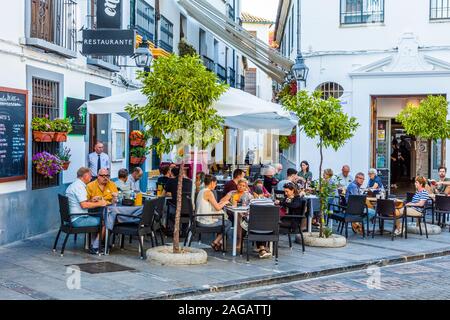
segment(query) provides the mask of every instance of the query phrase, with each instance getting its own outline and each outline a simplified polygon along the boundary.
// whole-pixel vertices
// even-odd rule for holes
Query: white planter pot
[[[441,232],[441,227],[437,226],[438,225],[428,224],[427,222],[427,227],[428,235],[433,235],[442,233]],[[420,234],[420,232],[418,224],[416,225],[413,223],[409,222],[407,225],[407,232],[413,234]],[[422,234],[425,235],[425,227],[423,223],[421,224]]]
[[[182,252],[177,254],[173,253],[173,246],[160,246],[148,249],[146,253],[148,261],[156,262],[165,265],[194,265],[203,264],[207,263],[207,252],[201,249],[187,247],[181,248]]]
[[[316,247],[333,248],[345,247],[347,242],[345,237],[340,235],[333,234],[328,238],[319,238],[319,232],[313,232],[309,233],[303,233],[304,238],[304,242],[306,246]],[[296,237],[296,242],[301,244],[301,238],[299,233]]]

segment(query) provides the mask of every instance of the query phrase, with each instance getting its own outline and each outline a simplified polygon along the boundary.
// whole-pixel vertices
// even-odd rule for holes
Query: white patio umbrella
[[[296,120],[292,118],[289,112],[285,111],[280,105],[263,100],[240,89],[230,88],[212,105],[225,120],[225,125],[233,128],[246,130],[251,129],[279,130],[279,134],[284,135],[289,135],[296,124]],[[87,108],[87,112],[91,114],[101,114],[120,113],[125,112],[125,107],[129,104],[135,104],[143,106],[148,103],[147,97],[139,90],[136,90],[92,101],[91,100],[82,105]],[[193,171],[193,183],[192,192],[194,195],[197,164],[197,148],[194,148]]]
[[[280,134],[285,135],[289,135],[296,122],[287,111],[277,104],[263,100],[255,96],[241,90],[233,88],[229,88],[213,105],[220,115],[225,118],[225,125],[237,129],[266,129],[279,130]],[[87,107],[87,112],[91,114],[105,114],[125,112],[125,108],[128,103],[144,106],[147,102],[147,97],[142,94],[140,90],[135,90],[92,101],[86,102],[83,106]]]

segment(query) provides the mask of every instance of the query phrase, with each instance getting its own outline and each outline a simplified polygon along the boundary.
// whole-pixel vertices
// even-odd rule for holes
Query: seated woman
[[[306,217],[305,212],[303,212],[304,207],[302,203],[304,201],[301,196],[297,187],[294,183],[291,182],[284,185],[285,199],[281,201],[274,202],[279,205],[286,210],[286,215],[300,215]],[[291,227],[292,220],[284,219],[284,222],[282,217],[280,217],[281,222],[280,226],[285,227]],[[306,230],[306,219],[302,219],[302,223],[301,226],[302,230]]]
[[[259,179],[255,181],[252,189],[252,193],[254,198],[270,198],[271,196],[271,195],[264,186],[263,181],[260,179]]]
[[[249,182],[245,179],[240,179],[237,184],[237,190],[236,190],[229,192],[227,196],[229,195],[232,203],[234,205],[236,205],[240,203],[244,205],[248,205],[249,204],[251,199],[253,199],[253,195],[249,192],[248,183]]]
[[[422,217],[424,210],[425,205],[430,198],[428,193],[425,188],[427,181],[424,177],[418,176],[415,180],[415,186],[417,190],[413,197],[411,202],[405,204],[406,210],[406,215],[409,217],[417,217],[417,222]]]
[[[377,175],[377,170],[373,168],[371,168],[368,173],[369,177],[368,185],[366,186],[375,194],[377,194],[381,192],[384,188],[381,178],[378,176]]]
[[[200,190],[197,198],[196,207],[197,221],[199,226],[220,226],[222,223],[222,219],[218,216],[208,216],[208,214],[225,214],[222,210],[225,205],[229,202],[231,195],[227,195],[218,203],[213,192],[217,184],[217,178],[211,175],[205,175],[204,181],[205,185],[204,189]],[[221,249],[223,239],[223,235],[219,234],[216,238],[211,244],[211,247],[216,251],[222,250]],[[224,224],[225,228],[224,232],[227,233],[231,227],[231,222],[227,219],[224,218]]]

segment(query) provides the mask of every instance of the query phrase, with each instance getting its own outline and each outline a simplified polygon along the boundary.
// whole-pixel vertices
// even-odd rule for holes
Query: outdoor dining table
[[[120,223],[139,223],[143,210],[143,206],[133,206],[113,205],[105,207],[103,211],[105,227],[106,231],[105,238],[105,243],[104,254],[106,255],[108,254],[109,230],[113,230],[116,220]],[[118,214],[123,214],[133,216],[137,217],[136,218],[121,216]]]
[[[248,212],[251,208],[248,206],[242,206],[238,207],[226,206],[225,209],[233,214],[233,239],[232,252],[232,256],[236,256],[237,239],[237,235],[238,221],[239,214]]]
[[[307,202],[308,213],[307,218],[308,232],[312,232],[312,219],[314,216],[314,212],[320,211],[320,203],[319,199],[320,198],[315,195],[305,195],[304,198]]]

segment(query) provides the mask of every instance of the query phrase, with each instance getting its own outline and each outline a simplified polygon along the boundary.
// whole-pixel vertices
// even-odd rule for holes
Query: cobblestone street
[[[189,297],[185,299],[213,299],[236,300],[254,299],[269,300],[289,299],[308,300],[371,300],[375,299],[400,300],[410,299],[427,300],[437,299],[441,300],[450,299],[450,277],[448,273],[450,266],[450,257],[437,258],[397,265],[393,265],[381,268],[373,267],[363,271],[359,271],[324,277],[269,286],[264,286],[243,290]]]

